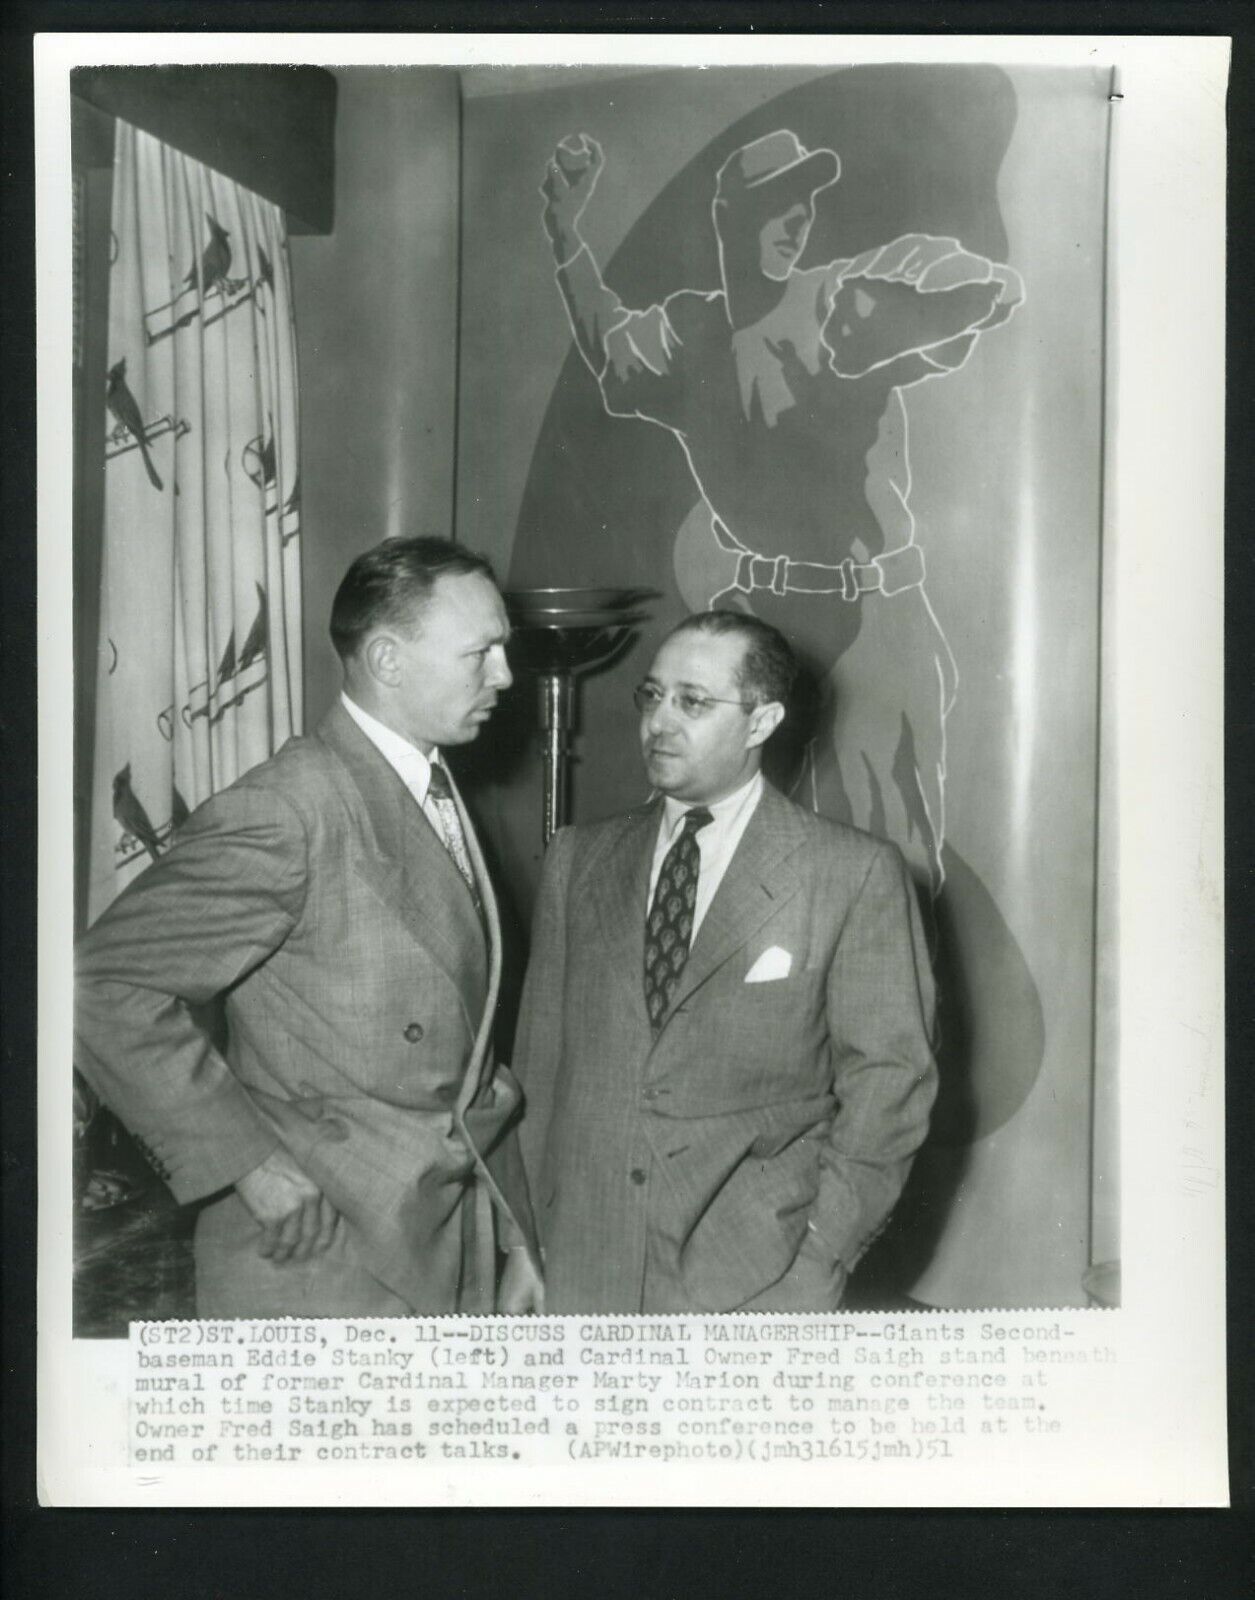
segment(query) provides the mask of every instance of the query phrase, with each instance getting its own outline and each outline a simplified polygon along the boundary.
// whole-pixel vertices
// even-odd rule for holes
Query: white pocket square
[[[788,977],[792,967],[792,956],[790,952],[778,946],[772,946],[764,951],[753,964],[744,981],[748,983],[759,983],[779,980]]]

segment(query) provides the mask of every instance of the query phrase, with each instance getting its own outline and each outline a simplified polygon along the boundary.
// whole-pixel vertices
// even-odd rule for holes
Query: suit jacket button
[[[647,1174],[643,1168],[638,1167],[631,1170],[630,1175],[631,1181],[635,1184],[642,1185],[646,1182]]]
[[[407,1041],[412,1044],[420,1042],[424,1035],[424,1030],[421,1024],[415,1022],[411,1022],[404,1028],[404,1036]]]

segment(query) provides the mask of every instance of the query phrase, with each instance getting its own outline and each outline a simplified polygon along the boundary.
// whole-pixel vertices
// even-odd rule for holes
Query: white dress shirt
[[[445,836],[438,814],[429,801],[429,794],[432,764],[439,760],[439,750],[433,747],[430,758],[407,739],[379,721],[354,702],[346,693],[341,692],[341,702],[349,715],[401,779],[435,830],[438,838],[444,841]]]
[[[762,794],[764,780],[760,770],[741,788],[707,807],[713,820],[698,831],[696,836],[700,853],[700,870],[693,916],[692,938],[695,937]],[[665,800],[650,876],[647,903],[651,906],[665,856],[682,829],[683,818],[695,805],[667,796]]]

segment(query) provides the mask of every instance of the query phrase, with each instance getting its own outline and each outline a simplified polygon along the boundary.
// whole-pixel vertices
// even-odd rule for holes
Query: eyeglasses
[[[707,715],[715,705],[724,704],[735,705],[747,714],[753,708],[742,700],[729,700],[703,695],[687,689],[672,690],[670,698],[683,716],[689,720],[697,720]],[[653,714],[669,696],[654,684],[642,683],[633,690],[633,698],[638,712],[644,715]]]

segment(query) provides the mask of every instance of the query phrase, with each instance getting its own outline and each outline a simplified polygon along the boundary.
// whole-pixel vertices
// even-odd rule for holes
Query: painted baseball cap
[[[767,185],[780,185],[784,192],[809,196],[835,183],[840,175],[840,160],[835,152],[826,148],[808,150],[791,130],[780,129],[761,137],[736,150],[720,167],[717,177],[716,198],[733,199],[744,194],[761,193]]]

